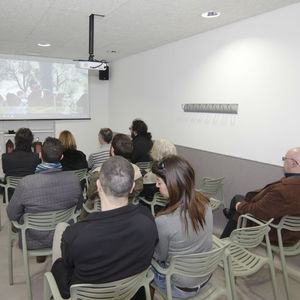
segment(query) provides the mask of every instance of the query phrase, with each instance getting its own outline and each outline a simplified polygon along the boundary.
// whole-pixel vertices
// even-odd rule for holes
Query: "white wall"
[[[112,130],[127,133],[131,120],[138,117],[146,121],[154,138],[165,137],[177,144],[204,150],[281,165],[280,159],[287,149],[294,146],[300,146],[297,129],[300,128],[300,88],[300,37],[299,33],[300,21],[300,3],[265,14],[180,41],[173,43],[117,61],[113,64],[109,90],[109,123]],[[184,113],[181,108],[182,103],[239,103],[238,115],[191,113]]]
[[[87,156],[92,153],[98,151],[99,148],[98,135],[100,128],[104,127],[108,127],[108,91],[109,81],[100,81],[98,72],[92,70],[89,74],[89,94],[91,106],[91,120],[59,120],[55,121],[55,126],[56,136],[57,138],[62,130],[70,130],[73,134],[76,140],[77,146],[78,149],[84,152]]]

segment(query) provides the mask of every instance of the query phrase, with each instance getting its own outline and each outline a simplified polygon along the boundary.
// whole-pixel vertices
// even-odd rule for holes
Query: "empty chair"
[[[229,238],[219,240],[225,243],[231,242],[229,247],[232,264],[231,262],[231,286],[233,299],[236,300],[237,298],[234,279],[235,277],[252,275],[262,268],[266,264],[268,264],[270,269],[272,286],[273,287],[274,299],[278,300],[278,289],[276,280],[271,248],[268,234],[270,230],[269,224],[274,220],[272,219],[265,223],[259,221],[249,214],[246,215],[241,215],[238,220],[237,228],[231,234]],[[266,249],[267,251],[266,256],[257,255],[249,251],[248,249],[254,248],[261,244],[261,243],[265,238],[266,244]],[[248,220],[257,224],[257,226],[249,227],[245,227]]]
[[[196,254],[184,255],[178,255],[172,257],[168,268],[163,268],[154,260],[152,260],[152,266],[160,273],[166,275],[166,293],[159,288],[154,281],[151,285],[162,295],[164,299],[180,299],[172,297],[171,284],[171,276],[175,274],[179,275],[183,275],[187,277],[204,277],[210,275],[217,268],[219,263],[222,262],[224,269],[226,286],[225,288],[216,285],[209,281],[202,287],[199,294],[188,299],[216,299],[222,295],[226,295],[227,299],[232,299],[229,268],[230,262],[229,252],[225,250],[229,245],[223,244],[218,246],[214,245],[214,249],[210,251]]]
[[[75,284],[71,286],[70,291],[70,299],[75,300],[93,300],[110,299],[127,300],[132,298],[141,287],[145,288],[146,299],[151,300],[149,285],[153,278],[153,273],[148,269],[133,276],[120,280],[108,283],[98,284]],[[52,273],[46,271],[44,279],[44,300],[63,300],[58,289],[56,282]]]
[[[77,216],[75,213],[76,206],[70,208],[61,210],[47,212],[35,213],[24,213],[24,224],[20,224],[15,221],[9,221],[8,228],[9,233],[8,236],[9,267],[9,281],[10,285],[13,285],[13,258],[12,256],[13,240],[18,236],[12,232],[12,225],[18,229],[21,230],[22,246],[25,270],[26,281],[28,300],[32,299],[31,283],[30,279],[29,264],[29,256],[46,256],[52,254],[52,248],[48,248],[29,250],[27,249],[26,234],[26,230],[31,229],[42,231],[47,231],[54,230],[57,224],[61,222],[67,222],[72,219],[75,223]]]
[[[287,297],[290,300],[291,298],[288,276],[286,267],[286,263],[285,256],[294,256],[300,254],[300,239],[296,244],[292,246],[283,246],[282,237],[282,230],[300,231],[300,216],[284,216],[277,225],[272,223],[271,222],[270,226],[276,228],[277,232],[278,240],[278,246],[271,245],[271,248],[273,252],[278,254],[280,258],[285,286]]]
[[[155,216],[155,206],[158,206],[165,207],[168,201],[169,200],[164,197],[158,192],[157,191],[154,195],[153,199],[152,201],[148,200],[144,197],[139,197],[139,200],[151,206],[151,211],[153,216]]]
[[[205,195],[210,198],[211,206],[212,206],[212,210],[214,210],[218,209],[220,205],[223,205],[225,209],[226,205],[223,193],[223,183],[224,177],[216,179],[211,178],[207,177],[204,177],[202,181],[201,186],[198,190],[199,191]],[[220,196],[220,200],[215,198],[218,195]],[[211,197],[214,196],[216,196],[215,197]]]

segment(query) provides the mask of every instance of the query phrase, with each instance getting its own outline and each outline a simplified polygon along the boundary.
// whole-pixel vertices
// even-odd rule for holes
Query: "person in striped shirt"
[[[91,154],[88,159],[88,166],[92,173],[94,169],[101,166],[110,156],[110,147],[111,147],[110,143],[112,139],[113,133],[111,129],[109,128],[102,128],[99,132],[98,136],[100,145],[100,151],[95,153]]]

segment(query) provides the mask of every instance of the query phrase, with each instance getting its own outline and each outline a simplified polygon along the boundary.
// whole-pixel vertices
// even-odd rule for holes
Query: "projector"
[[[79,69],[80,68],[92,70],[102,70],[102,71],[106,70],[108,66],[106,61],[99,61],[81,60],[76,60],[76,65]]]

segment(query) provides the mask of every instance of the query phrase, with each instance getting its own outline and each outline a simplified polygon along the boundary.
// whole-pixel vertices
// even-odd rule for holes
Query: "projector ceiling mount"
[[[91,14],[89,17],[89,56],[88,60],[75,60],[77,65],[77,67],[86,69],[97,70],[106,70],[108,66],[107,62],[104,60],[95,60],[94,57],[94,16],[103,17],[104,17],[104,15],[96,14]]]

